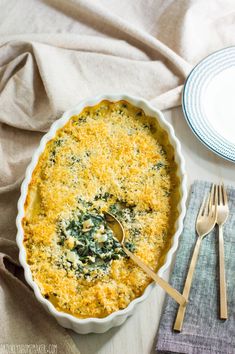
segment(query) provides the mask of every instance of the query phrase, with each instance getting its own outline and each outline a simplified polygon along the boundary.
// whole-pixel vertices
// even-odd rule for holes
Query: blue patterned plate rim
[[[199,140],[209,149],[218,155],[230,161],[235,162],[235,144],[227,140],[214,129],[210,122],[208,122],[207,117],[203,114],[202,103],[200,96],[200,93],[205,89],[205,85],[208,84],[208,80],[224,70],[233,66],[235,67],[235,46],[230,46],[214,52],[203,59],[195,66],[189,74],[185,82],[182,97],[182,109],[187,122],[192,131]]]

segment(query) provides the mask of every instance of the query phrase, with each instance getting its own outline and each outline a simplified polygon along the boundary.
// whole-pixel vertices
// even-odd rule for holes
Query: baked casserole
[[[97,105],[84,108],[80,114],[72,116],[64,126],[58,130],[54,138],[48,142],[33,172],[25,204],[25,215],[22,222],[24,232],[24,245],[33,279],[37,284],[43,296],[51,302],[57,310],[68,313],[79,318],[103,318],[116,311],[126,308],[132,300],[142,295],[151,280],[133,261],[128,258],[106,222],[103,214],[106,210],[116,216],[123,224],[126,234],[126,246],[156,272],[164,262],[166,254],[170,247],[178,214],[177,207],[179,200],[179,183],[173,148],[169,142],[167,133],[160,126],[155,118],[146,115],[144,111],[123,100],[116,102],[104,100]]]

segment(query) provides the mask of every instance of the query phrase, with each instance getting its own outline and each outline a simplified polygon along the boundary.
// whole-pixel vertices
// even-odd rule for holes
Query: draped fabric
[[[235,1],[229,0],[100,0],[0,0],[0,257],[0,306],[2,317],[0,343],[58,343],[58,352],[67,353],[78,352],[66,331],[58,325],[54,319],[45,313],[23,281],[18,263],[18,252],[15,242],[16,231],[15,222],[20,185],[27,165],[43,133],[47,131],[54,120],[60,117],[64,111],[74,106],[82,99],[104,93],[125,93],[143,97],[160,109],[170,108],[180,104],[180,96],[185,79],[192,68],[199,60],[214,51],[235,44]]]

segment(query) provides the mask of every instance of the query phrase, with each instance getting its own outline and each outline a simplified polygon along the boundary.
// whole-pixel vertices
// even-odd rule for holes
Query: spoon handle
[[[124,245],[123,248],[126,254],[141,268],[161,287],[166,291],[168,295],[172,297],[176,302],[182,306],[186,305],[186,300],[184,296],[181,294],[168,283],[163,279],[160,277],[138,257],[127,249]]]

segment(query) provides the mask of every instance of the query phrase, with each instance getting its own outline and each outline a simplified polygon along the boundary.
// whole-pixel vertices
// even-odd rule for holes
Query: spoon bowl
[[[121,245],[123,245],[125,240],[125,232],[123,227],[121,223],[113,214],[106,212],[104,212],[105,219],[108,225],[113,232],[118,241],[119,241]]]

